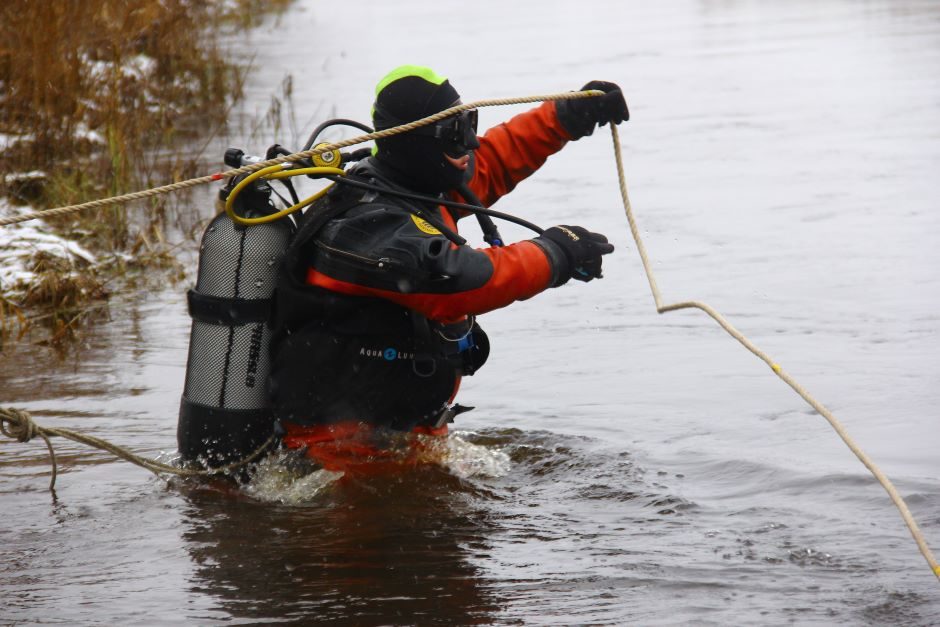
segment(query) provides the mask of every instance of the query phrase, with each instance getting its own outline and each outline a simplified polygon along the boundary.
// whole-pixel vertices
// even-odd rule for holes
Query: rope
[[[0,219],[0,227],[40,218],[64,215],[84,210],[131,202],[159,195],[166,194],[285,163],[291,163],[368,141],[388,137],[434,123],[442,119],[467,110],[488,107],[530,103],[551,100],[567,100],[594,97],[604,94],[597,90],[587,90],[525,97],[482,100],[455,106],[413,122],[329,144],[322,144],[312,149],[295,153],[221,172],[133,193],[66,206]]]
[[[618,129],[611,123],[611,131],[621,194],[628,223],[646,274],[658,313],[694,308],[704,311],[735,339],[764,362],[811,406],[826,419],[843,441],[886,490],[897,508],[919,548],[935,575],[940,579],[940,567],[903,499],[888,478],[858,446],[831,412],[811,395],[775,362],[710,306],[700,301],[687,301],[670,304],[664,304],[633,214],[627,191]],[[556,100],[578,99],[603,95],[598,90],[590,90],[525,97],[483,100],[455,106],[417,121],[292,154],[230,170],[133,193],[1,219],[0,227],[39,218],[67,214],[87,209],[125,203],[172,192],[281,164],[294,162],[357,144],[409,131],[470,109]],[[54,487],[56,476],[56,464],[54,452],[48,436],[60,436],[110,452],[118,457],[159,474],[166,473],[187,476],[202,476],[226,472],[249,463],[260,455],[274,440],[274,436],[247,457],[219,469],[200,470],[182,469],[138,456],[104,440],[69,430],[38,427],[26,411],[0,408],[0,429],[4,435],[25,442],[38,435],[43,438],[49,450],[53,467],[50,489]]]
[[[847,446],[875,477],[888,493],[901,515],[922,554],[935,575],[940,579],[940,566],[931,551],[905,502],[891,482],[848,434],[843,426],[830,411],[810,394],[772,359],[732,325],[712,307],[700,301],[688,301],[669,304],[664,304],[644,245],[637,226],[627,192],[618,129],[612,124],[611,129],[620,189],[627,220],[647,277],[657,310],[660,314],[676,310],[693,308],[702,310],[712,318],[736,340],[770,367],[774,373],[792,388],[811,406],[826,419]]]
[[[99,438],[71,430],[59,428],[41,427],[36,424],[28,412],[12,408],[0,408],[0,431],[6,436],[24,443],[37,436],[41,437],[45,442],[49,451],[52,465],[52,473],[49,489],[54,490],[57,473],[57,465],[55,455],[49,437],[54,436],[63,437],[110,453],[119,458],[151,471],[156,474],[170,474],[190,477],[223,474],[241,467],[253,461],[275,441],[276,436],[273,435],[257,449],[246,457],[222,467],[210,469],[193,469],[181,468],[137,455],[121,447]]]

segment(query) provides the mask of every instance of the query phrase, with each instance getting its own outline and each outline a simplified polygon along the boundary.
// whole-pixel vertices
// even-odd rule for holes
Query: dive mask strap
[[[447,117],[433,124],[427,125],[408,131],[413,134],[430,136],[449,144],[463,147],[465,152],[479,147],[479,143],[477,139],[478,112],[475,108]],[[374,122],[377,130],[382,130],[410,123],[411,121],[398,119],[390,115],[380,107],[376,105],[374,109]]]

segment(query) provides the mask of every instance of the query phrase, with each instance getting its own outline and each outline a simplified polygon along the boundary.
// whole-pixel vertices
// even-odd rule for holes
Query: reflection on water
[[[296,621],[299,625],[313,620],[343,624],[449,624],[456,618],[469,622],[489,623],[494,611],[501,606],[496,591],[485,585],[470,556],[486,550],[486,541],[492,526],[485,514],[461,486],[460,480],[439,469],[424,467],[400,476],[351,481],[336,479],[319,490],[316,498],[301,506],[272,505],[209,490],[184,490],[187,504],[183,511],[188,526],[182,536],[196,566],[191,592],[212,595],[230,616],[266,622]]]
[[[312,615],[325,622],[364,624],[418,624],[489,623],[504,615],[508,595],[533,607],[543,602],[544,583],[555,587],[554,612],[564,616],[593,594],[587,581],[602,578],[602,571],[564,572],[549,562],[544,578],[495,585],[493,568],[509,568],[511,563],[491,564],[496,545],[507,544],[530,549],[545,543],[559,543],[558,552],[605,535],[601,530],[585,531],[585,513],[599,504],[628,504],[618,515],[630,510],[631,500],[644,521],[659,520],[691,507],[684,500],[643,485],[627,455],[604,456],[591,440],[570,441],[557,436],[511,430],[478,434],[461,433],[442,441],[435,462],[411,466],[393,475],[354,476],[318,471],[303,473],[284,455],[264,462],[246,490],[225,483],[181,482],[175,486],[185,499],[183,537],[196,567],[191,592],[212,595],[230,616],[260,621],[309,621]],[[609,547],[599,550],[606,560],[642,553]],[[541,506],[546,497],[566,503],[564,516]],[[514,475],[493,476],[493,468],[508,469],[511,462]],[[613,526],[609,535],[631,535],[625,526]],[[559,591],[571,587],[578,594],[562,600]],[[448,468],[477,469],[461,477]],[[577,506],[582,499],[593,504],[588,509]],[[584,617],[599,614],[584,608]]]
[[[464,383],[460,400],[478,409],[462,416],[432,462],[395,475],[368,478],[306,472],[275,459],[241,490],[224,483],[167,481],[74,443],[56,442],[61,464],[56,503],[46,493],[49,471],[43,444],[0,443],[0,624],[270,624],[275,622],[357,624],[940,624],[937,586],[887,497],[826,425],[753,357],[692,311],[657,317],[623,219],[606,134],[599,133],[566,149],[497,207],[545,225],[578,222],[609,235],[617,247],[599,283],[569,286],[482,318],[494,347],[488,366]],[[295,119],[269,138],[232,137],[231,144],[258,153],[275,140],[295,147],[317,123],[332,115],[366,118],[375,80],[398,63],[436,63],[470,99],[570,90],[596,77],[624,84],[634,117],[622,130],[631,196],[666,300],[700,298],[718,308],[829,406],[901,490],[934,550],[940,548],[938,293],[940,71],[940,5],[927,1],[711,2],[477,2],[456,12],[448,3],[295,2],[287,16],[240,39],[236,49],[257,56],[244,113],[265,109],[288,71],[294,75]],[[69,427],[107,438],[143,454],[172,456],[189,329],[183,286],[148,286],[113,297],[109,322],[89,329],[64,360],[26,341],[0,355],[0,403],[27,409],[45,426]],[[509,113],[481,110],[484,128]],[[530,236],[507,225],[507,240]],[[209,212],[214,189],[197,202]]]

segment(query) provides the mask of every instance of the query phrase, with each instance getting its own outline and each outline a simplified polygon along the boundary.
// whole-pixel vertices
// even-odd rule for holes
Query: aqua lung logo
[[[247,371],[245,381],[245,386],[251,388],[255,386],[259,360],[261,352],[262,343],[264,328],[264,324],[262,323],[255,326],[250,338]]]
[[[382,349],[361,347],[358,356],[370,358],[379,358],[389,362],[399,360],[414,359],[414,353],[404,352],[391,347]]]

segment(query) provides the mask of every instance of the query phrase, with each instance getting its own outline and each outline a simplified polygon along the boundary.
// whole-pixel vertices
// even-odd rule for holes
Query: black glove
[[[574,140],[591,135],[597,125],[602,126],[609,122],[618,124],[629,119],[629,111],[620,87],[613,83],[601,81],[590,81],[580,91],[591,90],[605,91],[605,95],[571,100],[562,100],[556,101],[556,107],[558,119]]]
[[[610,244],[604,235],[590,232],[582,227],[561,225],[547,229],[533,241],[545,249],[552,263],[554,275],[553,287],[559,286],[571,279],[587,282],[597,278],[602,278],[602,255],[608,254],[614,251],[614,246]]]

